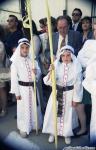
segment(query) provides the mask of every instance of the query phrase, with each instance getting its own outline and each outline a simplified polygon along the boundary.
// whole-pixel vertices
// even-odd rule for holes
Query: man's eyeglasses
[[[72,13],[72,16],[80,16],[80,14],[76,13]]]

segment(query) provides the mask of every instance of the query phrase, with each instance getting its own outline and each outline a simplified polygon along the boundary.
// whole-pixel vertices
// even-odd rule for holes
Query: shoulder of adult
[[[91,45],[92,46],[96,45],[96,40],[92,39],[88,39],[87,42],[86,40],[83,46],[84,49],[88,49]]]
[[[33,39],[40,41],[40,37],[37,35],[33,35]]]
[[[81,72],[82,71],[82,67],[80,61],[76,58],[75,57],[73,64],[74,62],[74,64],[76,68],[75,67],[76,71],[77,72]]]
[[[79,31],[69,30],[68,32],[71,34],[77,34],[82,35]]]
[[[59,32],[53,32],[52,35],[54,37],[58,37],[59,36]]]

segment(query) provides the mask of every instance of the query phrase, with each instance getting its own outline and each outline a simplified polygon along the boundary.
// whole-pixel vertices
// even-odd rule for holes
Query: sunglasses
[[[76,13],[72,13],[72,16],[80,16],[80,14]]]

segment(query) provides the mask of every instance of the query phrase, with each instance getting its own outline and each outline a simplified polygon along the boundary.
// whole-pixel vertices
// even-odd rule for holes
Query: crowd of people
[[[35,23],[32,19],[33,43],[34,45],[35,63],[32,62],[31,48],[30,41],[30,30],[23,27],[23,23],[17,17],[13,15],[9,15],[7,27],[6,29],[0,26],[0,112],[0,117],[4,117],[8,112],[7,108],[10,101],[14,102],[14,98],[17,103],[17,127],[20,131],[20,135],[23,137],[27,137],[31,130],[36,128],[36,121],[34,99],[35,101],[34,88],[34,77],[36,80],[36,99],[38,124],[38,128],[42,128],[42,133],[49,133],[50,135],[48,140],[50,143],[54,142],[54,123],[53,119],[54,111],[53,113],[52,87],[51,74],[53,69],[55,70],[56,86],[56,93],[57,115],[57,132],[58,136],[64,136],[66,145],[71,143],[71,136],[82,136],[90,132],[90,140],[92,144],[96,143],[96,129],[95,122],[96,124],[95,113],[96,115],[95,106],[95,89],[96,85],[95,80],[95,69],[96,57],[95,55],[96,51],[95,47],[96,41],[96,23],[92,23],[92,18],[89,16],[84,16],[82,19],[82,12],[79,8],[75,8],[72,13],[72,17],[66,15],[60,16],[57,18],[51,17],[52,32],[53,50],[54,64],[51,64],[50,51],[50,45],[49,41],[48,32],[47,18],[43,18],[39,20],[41,29],[42,30],[38,31]],[[9,74],[11,69],[11,75]]]

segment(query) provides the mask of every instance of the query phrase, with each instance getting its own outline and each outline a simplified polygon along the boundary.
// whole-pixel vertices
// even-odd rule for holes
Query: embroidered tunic
[[[68,137],[73,135],[73,133],[72,129],[76,127],[78,125],[77,116],[75,111],[73,107],[72,106],[72,101],[76,102],[80,102],[82,99],[82,83],[81,85],[82,77],[81,70],[81,65],[75,61],[76,62],[72,62],[67,65],[63,63],[60,63],[57,59],[54,64],[55,66],[56,84],[63,87],[70,86],[74,85],[73,86],[75,87],[71,90],[65,91],[63,91],[63,107],[62,112],[63,112],[61,117],[57,117],[57,123],[58,135]],[[43,128],[42,132],[45,133],[49,133],[54,135],[54,119],[53,115],[54,115],[53,111],[53,107],[52,94],[51,94],[48,102],[44,119]],[[44,79],[44,83],[51,86],[51,79],[49,79],[49,75],[47,75]],[[57,102],[57,110],[58,108],[58,100]]]
[[[29,57],[23,58],[25,57],[18,57],[20,58],[16,61],[18,62],[13,62],[11,66],[11,93],[15,93],[16,96],[21,96],[21,100],[17,100],[17,123],[18,129],[24,132],[27,132],[27,135],[33,129],[35,129],[35,117],[34,94],[34,90],[32,86],[25,86],[19,85],[18,81],[27,82],[33,82],[34,78],[34,74],[32,72],[32,63]],[[38,90],[37,88],[37,94],[38,104],[37,108],[38,114],[38,128],[40,128],[42,124],[42,118],[40,104],[40,102]],[[35,66],[37,70],[36,78],[37,82],[39,78],[41,73],[40,69],[37,62],[35,62]]]

